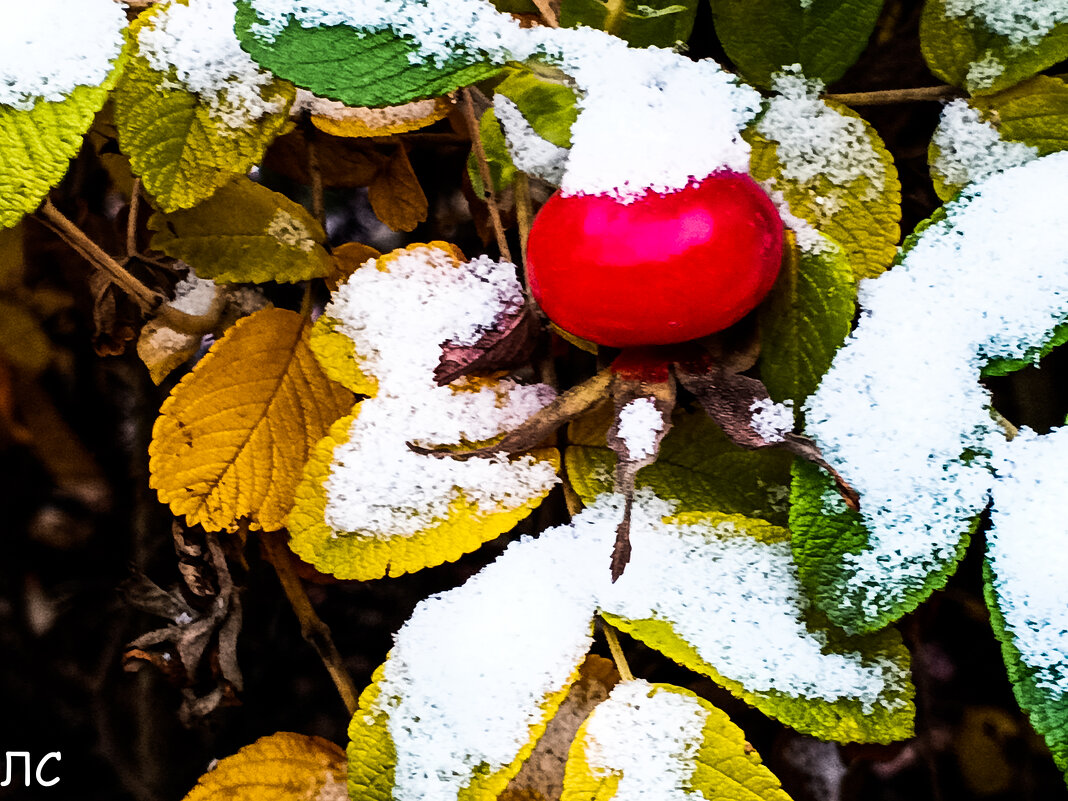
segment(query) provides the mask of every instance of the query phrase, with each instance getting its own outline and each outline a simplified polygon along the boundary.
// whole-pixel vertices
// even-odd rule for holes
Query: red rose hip
[[[627,204],[606,195],[553,195],[540,210],[530,232],[527,256],[527,275],[532,294],[549,318],[564,330],[604,346],[622,347],[679,343],[704,336],[731,326],[755,307],[771,289],[780,267],[784,226],[772,201],[748,175],[721,171],[666,196],[651,191]]]

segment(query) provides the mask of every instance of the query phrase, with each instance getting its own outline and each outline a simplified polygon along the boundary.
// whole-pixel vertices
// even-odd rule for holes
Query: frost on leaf
[[[932,138],[930,148],[931,171],[937,194],[944,200],[949,200],[967,185],[984,180],[998,172],[1024,164],[1038,157],[1038,149],[1024,143],[1004,140],[992,122],[984,120],[979,111],[961,99],[950,102],[944,107],[939,124]]]
[[[340,102],[319,97],[304,89],[298,89],[291,113],[308,112],[313,125],[327,134],[340,137],[361,138],[380,136],[388,136],[420,129],[444,118],[453,109],[453,101],[448,97],[440,97],[380,108],[357,107],[347,106]]]
[[[751,799],[755,801],[790,801],[777,779],[763,764],[738,727],[719,709],[691,692],[678,687],[636,680],[617,685],[608,699],[598,706],[580,729],[569,758],[562,801],[593,801],[597,799],[624,801],[658,798],[682,801],[703,801],[707,799]]]
[[[501,455],[462,461],[415,453],[408,443],[428,448],[489,442],[514,428],[553,399],[555,393],[545,385],[522,385],[509,378],[462,378],[440,387],[434,379],[444,345],[475,346],[499,321],[519,310],[525,301],[513,265],[481,257],[465,264],[452,245],[413,245],[361,266],[340,286],[313,332],[312,345],[328,373],[355,391],[372,396],[358,405],[316,448],[298,492],[298,502],[289,521],[293,548],[302,558],[337,576],[365,579],[400,574],[456,558],[509,529],[530,512],[556,483],[556,450],[547,449],[511,458]]]
[[[1062,592],[1068,572],[1068,530],[1065,526],[1064,500],[1068,495],[1068,463],[1065,458],[1068,429],[1062,428],[1044,437],[1026,430],[998,450],[995,465],[997,477],[994,487],[990,530],[987,535],[986,594],[994,628],[1000,640],[1008,672],[1021,707],[1027,711],[1036,730],[1044,736],[1060,769],[1068,773],[1068,610]]]
[[[222,760],[211,770],[203,775],[183,801],[346,801],[348,797],[345,785],[345,754],[338,746],[322,738],[286,732],[279,732],[260,739]]]
[[[751,173],[772,193],[781,192],[789,210],[843,247],[858,278],[876,276],[891,264],[900,232],[900,187],[894,162],[875,130],[850,109],[819,99],[822,84],[789,70],[777,75],[773,85],[776,93],[768,100],[766,110],[746,135],[753,147]]]
[[[294,88],[259,69],[241,49],[234,34],[234,7],[231,0],[170,0],[145,11],[130,27],[132,39],[130,62],[115,92],[115,121],[122,150],[130,157],[131,165],[164,212],[191,207],[261,160],[267,146],[289,121],[286,114],[294,96]]]
[[[486,0],[394,0],[363,4],[323,2],[298,6],[277,0],[242,0],[238,23],[243,42],[261,63],[322,95],[356,104],[389,104],[400,100],[380,96],[372,78],[389,64],[409,99],[450,90],[494,73],[508,62],[539,58],[569,74],[582,98],[571,132],[572,147],[561,183],[565,193],[608,193],[629,202],[648,191],[676,191],[720,169],[746,172],[749,150],[739,132],[759,110],[759,95],[710,60],[695,62],[670,50],[629,48],[624,40],[590,28],[521,28],[513,17],[499,12]],[[511,125],[520,135],[515,149],[525,154],[530,143],[526,128]],[[366,56],[376,45],[374,65]]]
[[[962,554],[971,522],[986,505],[991,482],[989,454],[1004,437],[989,411],[989,393],[977,382],[981,371],[1037,360],[1068,319],[1068,237],[1059,207],[1047,200],[1068,178],[1068,154],[1058,153],[1003,172],[969,188],[911,239],[894,270],[861,286],[861,321],[806,407],[807,430],[828,460],[861,495],[859,514],[843,508],[827,477],[807,465],[798,465],[790,521],[802,576],[820,607],[839,625],[856,632],[877,629],[910,610],[945,582]]]
[[[185,515],[189,525],[202,524],[207,530],[235,530],[244,517],[253,529],[280,529],[294,500],[294,490],[313,445],[351,405],[351,393],[327,379],[308,346],[308,330],[300,315],[283,309],[264,309],[238,322],[181,381],[161,407],[149,449],[151,485],[175,515]]]
[[[40,204],[50,189],[60,182],[82,145],[84,136],[115,82],[122,67],[120,55],[126,21],[122,7],[110,0],[45,0],[8,15],[0,31],[0,228],[11,227]]]

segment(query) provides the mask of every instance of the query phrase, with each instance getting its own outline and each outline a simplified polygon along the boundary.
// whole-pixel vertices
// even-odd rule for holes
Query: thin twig
[[[126,257],[129,258],[138,253],[137,242],[137,229],[140,207],[140,197],[141,181],[139,177],[134,177],[132,182],[131,199],[128,214],[126,237]]]
[[[963,91],[951,86],[934,86],[926,87],[861,92],[851,93],[825,94],[823,99],[832,100],[850,106],[864,106],[887,105],[911,102],[938,101],[963,96]]]
[[[160,305],[162,298],[139,281],[93,241],[79,228],[53,205],[50,199],[46,199],[39,212],[46,225],[63,240],[93,265],[109,274],[116,284],[128,294],[133,297],[145,314],[150,314]]]
[[[521,256],[524,266],[526,263],[527,248],[532,222],[532,207],[529,178],[526,173],[517,170],[515,186],[515,202],[521,247]]]
[[[635,677],[631,671],[622,650],[615,628],[602,618],[602,625],[606,640],[611,654],[621,678],[625,681],[633,681]]]
[[[469,89],[464,89],[462,93],[463,99],[462,105],[464,116],[468,129],[478,165],[480,178],[483,185],[484,198],[487,204],[491,220],[501,257],[508,262],[512,261],[510,251],[505,236],[487,157],[481,139],[478,120],[476,116],[472,97]]]
[[[324,188],[315,131],[310,128],[306,136],[307,148],[308,169],[311,181],[312,209],[313,214],[325,231],[326,223]]]
[[[533,0],[533,1],[546,25],[552,28],[560,27],[557,15],[548,0]]]
[[[274,567],[284,591],[300,623],[303,637],[315,648],[328,671],[350,715],[356,711],[358,700],[358,693],[335,645],[329,627],[319,618],[299,578],[293,569],[291,553],[286,542],[286,532],[264,532],[260,537],[265,557]]]

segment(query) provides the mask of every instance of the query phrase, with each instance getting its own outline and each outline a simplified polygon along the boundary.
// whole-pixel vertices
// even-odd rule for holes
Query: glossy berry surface
[[[598,344],[615,347],[679,343],[707,335],[731,326],[755,307],[771,289],[780,267],[784,226],[772,201],[748,175],[721,171],[672,194],[662,195],[651,192],[627,204],[610,197],[554,194],[540,210],[531,228],[527,256],[527,276],[533,295],[548,317],[564,330]]]

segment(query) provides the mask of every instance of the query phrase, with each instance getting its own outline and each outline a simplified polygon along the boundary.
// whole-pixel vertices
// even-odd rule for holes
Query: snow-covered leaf
[[[463,460],[415,453],[408,442],[430,448],[493,441],[525,420],[555,397],[545,385],[521,385],[507,378],[466,378],[439,387],[434,376],[444,342],[472,346],[525,302],[512,265],[481,257],[465,264],[456,248],[443,242],[404,248],[358,268],[340,288],[313,330],[312,347],[329,375],[360,394],[370,395],[316,446],[297,492],[298,501],[288,521],[293,549],[305,560],[339,577],[365,579],[405,573],[454,559],[506,531],[538,505],[557,481],[558,453],[550,448],[509,459],[501,456]]]
[[[970,103],[992,121],[1003,139],[1023,143],[1036,149],[1039,155],[1047,155],[1053,152],[1068,149],[1068,85],[1062,77],[1037,76],[1016,86],[999,93],[975,98]]]
[[[286,732],[279,732],[262,738],[241,749],[235,754],[219,761],[215,767],[203,775],[183,801],[345,801],[345,755],[341,748],[322,738]]]
[[[598,801],[663,798],[716,799],[720,801],[790,801],[777,779],[764,765],[741,731],[724,712],[690,691],[679,687],[636,680],[617,685],[608,699],[599,705],[582,726],[571,751],[561,801]]]
[[[883,6],[882,0],[711,0],[717,34],[727,54],[746,80],[766,88],[772,85],[774,73],[796,64],[805,76],[827,83],[835,82],[854,63],[866,45]]]
[[[495,94],[505,97],[512,101],[537,135],[556,146],[567,149],[571,144],[571,128],[577,118],[578,112],[574,89],[563,83],[550,81],[528,70],[513,70],[494,90]]]
[[[7,17],[3,64],[0,68],[0,229],[15,225],[26,213],[32,212],[67,172],[69,162],[80,150],[84,136],[123,68],[121,53],[126,22],[122,9],[109,0],[85,0],[75,8],[55,0],[44,0]]]
[[[772,398],[780,402],[790,400],[798,410],[803,400],[814,390],[831,363],[834,354],[849,333],[855,310],[855,280],[851,267],[840,246],[828,238],[817,234],[815,239],[801,247],[796,237],[784,248],[783,267],[774,287],[760,309],[761,347],[760,366],[761,376]]]
[[[925,60],[933,73],[946,82],[963,88],[973,95],[989,94],[1010,87],[1063,60],[1068,57],[1068,9],[1061,0],[1036,0],[1026,3],[1008,3],[997,0],[927,0],[920,22],[920,43]]]
[[[233,4],[227,0],[170,0],[147,10],[130,27],[133,53],[114,94],[116,125],[122,150],[130,157],[131,165],[163,212],[188,208],[210,196],[214,191],[259,162],[271,141],[288,126],[288,110],[295,94],[294,88],[259,69],[240,48],[233,34]]]
[[[987,560],[985,566],[985,593],[994,629],[1000,641],[1005,662],[1018,703],[1029,715],[1034,728],[1045,738],[1058,767],[1068,775],[1068,611],[1062,597],[1068,570],[1064,501],[1068,496],[1068,429],[1061,428],[1044,437],[1027,430],[1001,448],[997,465],[998,477],[994,486],[991,528],[987,535]]]
[[[238,322],[181,381],[161,407],[149,449],[151,484],[176,515],[185,515],[190,525],[201,524],[208,530],[235,529],[241,519],[247,517],[252,529],[279,530],[293,502],[294,490],[313,445],[351,404],[351,394],[326,378],[308,347],[308,329],[301,315],[283,309],[264,309]]]
[[[334,264],[323,246],[325,234],[320,224],[301,206],[282,195],[243,177],[237,177],[191,209],[153,215],[147,224],[154,233],[151,244],[153,248],[192,265],[199,276],[225,282],[292,282],[327,276]]]
[[[636,0],[621,0],[614,2],[599,0],[568,0],[561,5],[559,22],[562,26],[568,28],[583,26],[608,32],[626,41],[633,47],[656,47],[671,48],[688,40],[693,27],[699,0],[653,0],[643,3]]]
[[[851,638],[820,622],[801,587],[791,552],[788,531],[759,520],[733,515],[687,513],[658,522],[653,515],[659,503],[646,500],[632,524],[633,557],[624,575],[600,600],[609,622],[687,667],[708,676],[754,706],[798,730],[822,738],[843,741],[889,742],[910,736],[913,716],[912,687],[908,679],[908,654],[895,630]]]
[[[390,28],[388,19],[369,20],[364,26],[358,24],[358,11],[354,9],[351,17],[308,9],[299,17],[300,11],[279,12],[270,8],[271,3],[254,0],[238,0],[237,34],[243,46],[259,64],[278,75],[323,97],[339,101],[347,105],[372,107],[393,106],[419,99],[439,96],[489,77],[500,71],[501,61],[496,63],[483,52],[473,48],[450,48],[436,60],[420,59],[420,46],[405,31]]]
[[[806,405],[807,430],[828,460],[860,494],[860,514],[847,510],[825,476],[806,465],[797,465],[790,520],[802,579],[829,618],[848,631],[876,630],[917,606],[933,589],[943,585],[964,551],[968,529],[985,506],[992,481],[989,454],[1005,435],[989,413],[990,395],[978,382],[983,365],[996,360],[1035,360],[1068,320],[1068,232],[1050,198],[1068,178],[1068,153],[1055,153],[974,184],[910,239],[896,268],[863,286],[861,322]]]
[[[819,99],[820,85],[792,73],[780,75],[774,84],[778,94],[772,97],[763,116],[745,134],[752,146],[750,172],[773,193],[780,192],[793,213],[844,247],[857,278],[874,277],[891,264],[900,234],[900,184],[893,158],[872,126],[844,106]]]
[[[672,429],[664,439],[656,462],[638,472],[636,487],[652,489],[659,497],[676,501],[680,511],[716,511],[760,517],[786,523],[790,454],[777,450],[746,451],[733,445],[714,422],[701,412],[680,412],[674,416]],[[586,504],[612,489],[617,459],[607,444],[606,436],[612,423],[610,406],[604,405],[589,415],[572,423],[568,430],[569,446],[565,453],[566,472],[572,487]]]

